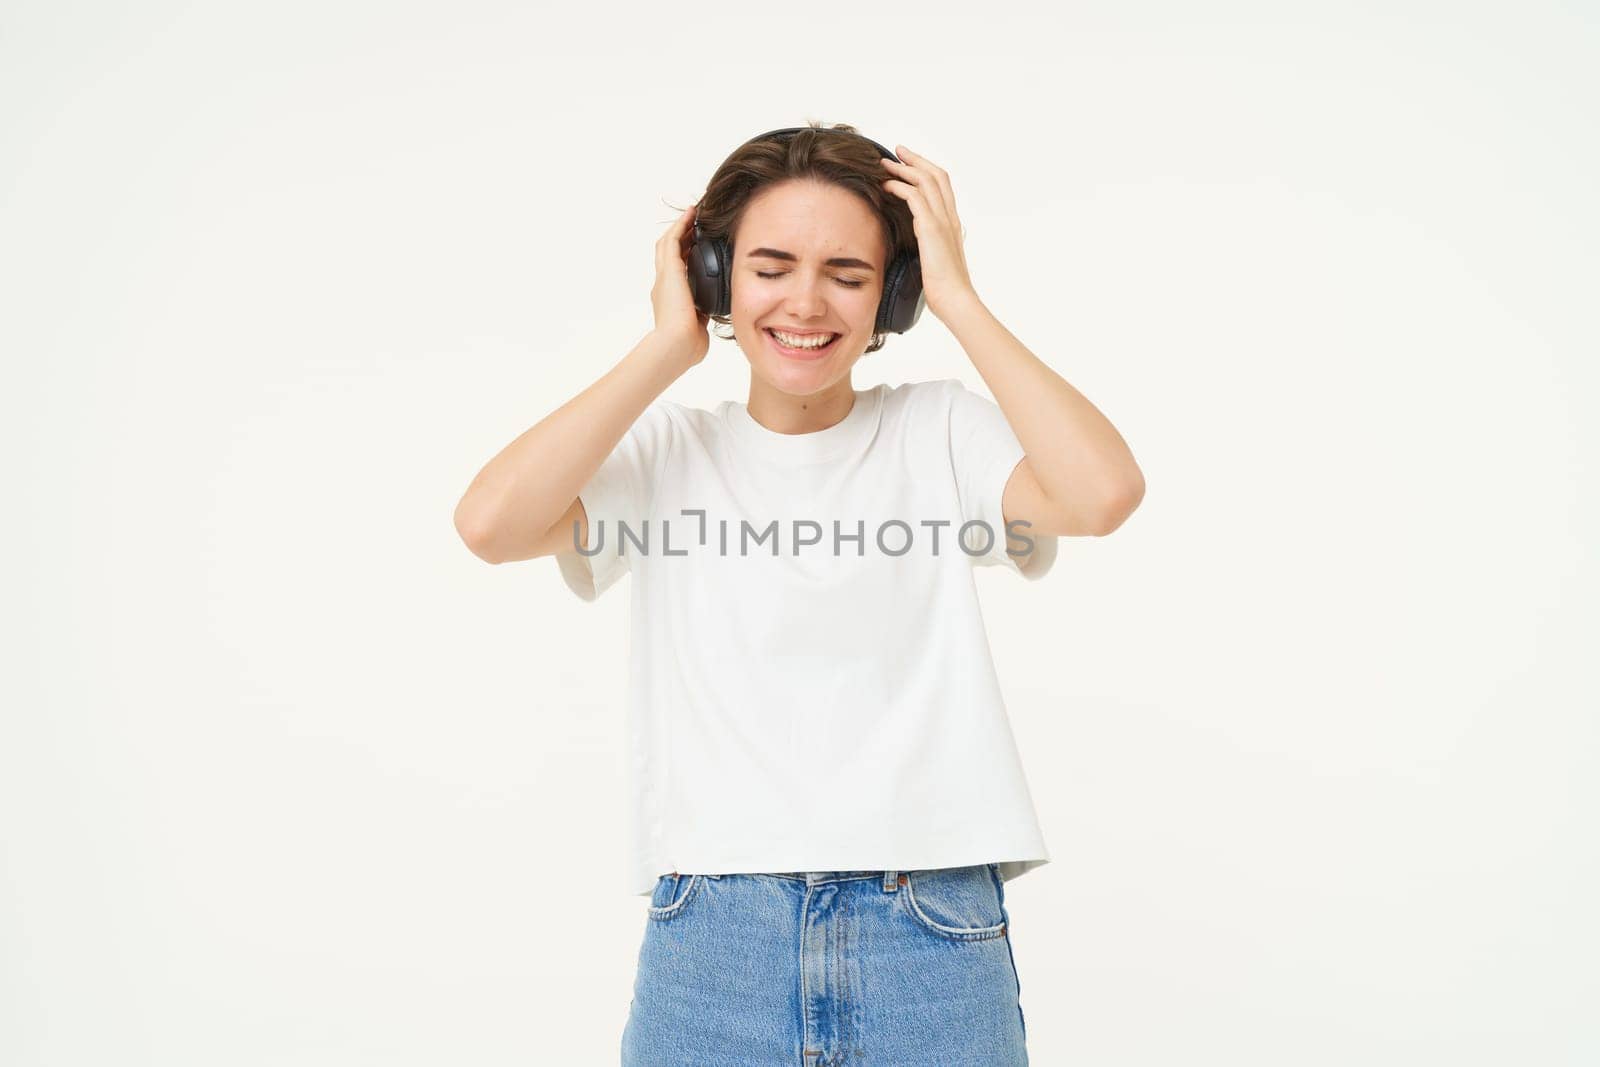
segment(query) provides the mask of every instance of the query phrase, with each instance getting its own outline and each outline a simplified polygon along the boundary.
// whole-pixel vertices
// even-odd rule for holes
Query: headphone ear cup
[[[901,254],[889,268],[877,318],[876,332],[904,333],[919,319],[925,304],[920,267],[920,258],[913,254]]]
[[[703,236],[698,223],[695,223],[695,240],[689,252],[687,263],[688,280],[696,308],[703,314],[727,317],[731,307],[728,255],[725,243],[719,239],[708,239]]]
[[[719,239],[715,242],[716,253],[720,268],[718,274],[719,283],[718,314],[725,317],[731,315],[731,280],[733,268],[731,250],[725,240]]]

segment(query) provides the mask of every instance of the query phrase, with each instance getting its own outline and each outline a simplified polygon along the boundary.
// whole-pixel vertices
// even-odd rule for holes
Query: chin
[[[819,392],[839,381],[847,378],[854,360],[825,359],[810,363],[796,363],[781,359],[777,361],[763,361],[755,371],[772,387],[787,394],[797,396],[808,396]]]
[[[765,332],[757,330],[756,335],[756,358],[750,360],[753,372],[757,374],[769,385],[787,394],[802,396],[813,394],[846,377],[861,353],[841,348],[815,360],[788,358],[766,342]],[[852,339],[849,334],[836,343],[842,345]]]

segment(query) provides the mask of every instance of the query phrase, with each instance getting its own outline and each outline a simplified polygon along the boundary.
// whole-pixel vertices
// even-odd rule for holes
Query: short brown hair
[[[827,127],[813,120],[793,134],[747,142],[739,147],[717,168],[699,202],[696,217],[702,237],[726,239],[731,253],[734,234],[751,199],[764,187],[795,179],[810,179],[836,185],[862,198],[880,220],[885,244],[884,273],[900,252],[915,254],[917,247],[911,210],[905,201],[884,189],[882,183],[889,175],[881,163],[881,152],[851,125],[840,123]],[[863,354],[882,349],[887,335],[875,332]],[[713,322],[731,327],[731,318],[713,315]],[[828,131],[840,131],[858,136],[834,136]],[[732,340],[733,334],[715,333],[719,337]]]

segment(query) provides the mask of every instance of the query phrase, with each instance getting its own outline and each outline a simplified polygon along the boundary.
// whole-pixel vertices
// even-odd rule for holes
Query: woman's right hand
[[[651,294],[655,324],[654,332],[665,340],[672,350],[695,365],[703,360],[709,349],[710,339],[708,328],[709,317],[699,311],[694,302],[688,279],[687,254],[693,243],[693,223],[698,204],[686,209],[656,243],[656,278]]]

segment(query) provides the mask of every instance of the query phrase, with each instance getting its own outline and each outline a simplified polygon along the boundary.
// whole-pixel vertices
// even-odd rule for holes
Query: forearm
[[[1143,495],[1144,479],[1136,460],[1116,428],[1088,399],[1029,350],[972,294],[944,319],[986,383],[1026,453],[1028,465],[1046,496],[1077,514],[1096,515],[1132,509]]]
[[[557,522],[634,422],[666,388],[693,364],[652,331],[605,375],[515,439],[490,460],[474,478],[455,509],[454,520],[457,531],[476,555],[491,560],[526,558],[543,535]]]

